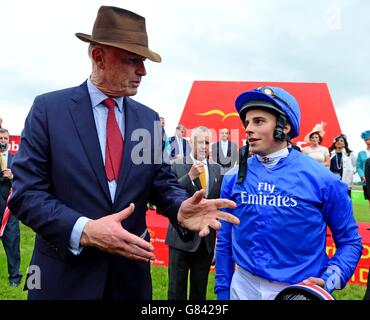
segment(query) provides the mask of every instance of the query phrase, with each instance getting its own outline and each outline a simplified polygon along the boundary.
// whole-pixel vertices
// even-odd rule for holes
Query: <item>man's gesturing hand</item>
[[[203,237],[209,234],[211,228],[217,230],[221,227],[221,223],[217,220],[222,220],[227,221],[233,224],[239,224],[240,222],[238,218],[226,212],[219,211],[220,208],[235,208],[237,204],[233,201],[225,199],[204,199],[205,191],[201,190],[194,193],[192,197],[184,201],[181,206],[178,213],[178,220],[181,225],[189,230],[199,232],[199,236]]]
[[[150,243],[139,237],[129,232],[122,227],[121,222],[129,217],[133,212],[135,207],[132,202],[129,207],[117,213],[106,216],[96,220],[92,220],[86,223],[80,241],[81,245],[86,246],[92,246],[111,253],[124,256],[131,259],[146,261],[155,259],[153,252],[154,248]]]

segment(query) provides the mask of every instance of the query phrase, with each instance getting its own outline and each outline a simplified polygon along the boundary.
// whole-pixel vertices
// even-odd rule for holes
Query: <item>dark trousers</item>
[[[208,254],[204,239],[202,239],[200,246],[195,252],[188,252],[169,247],[169,260],[168,275],[169,279],[168,288],[168,300],[187,300],[188,281],[189,273],[190,271],[190,287],[189,300],[205,300],[206,296],[208,280],[208,276],[213,256],[213,252]]]
[[[21,273],[19,272],[20,266],[20,234],[19,221],[14,215],[10,214],[6,227],[3,234],[2,238],[1,238],[3,245],[7,258],[8,267],[9,281],[19,283],[22,277]],[[0,218],[0,223],[3,216],[1,213]]]
[[[150,270],[150,262],[141,262],[128,259],[118,256],[112,256],[109,263],[106,281],[104,290],[102,300],[152,300],[152,282]],[[121,260],[120,264],[114,262],[114,260]]]

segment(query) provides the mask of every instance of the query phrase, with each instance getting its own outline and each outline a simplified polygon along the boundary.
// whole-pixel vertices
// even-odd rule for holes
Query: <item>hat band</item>
[[[245,111],[248,109],[253,108],[258,108],[258,107],[262,108],[266,108],[274,110],[279,113],[285,115],[285,114],[283,111],[273,104],[267,101],[259,100],[252,100],[248,102],[241,108],[240,112]]]
[[[126,43],[137,44],[143,46],[148,47],[148,41],[147,34],[143,32],[137,32],[123,31],[117,30],[115,31],[110,29],[104,28],[95,28],[92,35],[91,40],[95,42],[109,42]]]

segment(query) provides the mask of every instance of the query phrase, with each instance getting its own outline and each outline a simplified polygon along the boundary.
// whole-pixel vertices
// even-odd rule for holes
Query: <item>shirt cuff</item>
[[[321,279],[323,279],[325,283],[325,290],[331,293],[336,289],[341,289],[341,285],[340,270],[337,266],[329,266],[326,270],[321,276]]]
[[[82,233],[86,223],[91,220],[92,219],[90,219],[86,217],[80,217],[76,222],[71,233],[69,250],[75,255],[79,255],[84,247],[80,246],[80,241]]]
[[[222,290],[217,292],[217,296],[218,300],[230,300],[230,294],[229,290]]]

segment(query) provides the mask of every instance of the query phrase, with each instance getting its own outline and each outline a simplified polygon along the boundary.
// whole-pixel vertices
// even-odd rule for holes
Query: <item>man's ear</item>
[[[93,60],[99,69],[104,69],[104,52],[102,48],[98,46],[94,46],[91,53],[91,56]]]
[[[288,134],[291,130],[292,129],[290,123],[287,122],[284,126],[284,129],[283,130],[285,134]]]

